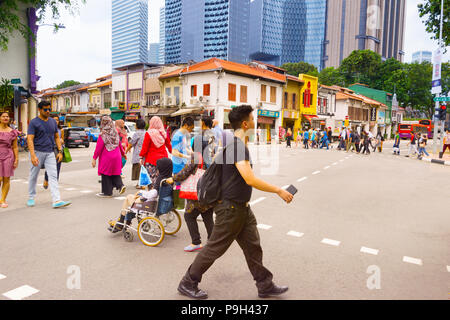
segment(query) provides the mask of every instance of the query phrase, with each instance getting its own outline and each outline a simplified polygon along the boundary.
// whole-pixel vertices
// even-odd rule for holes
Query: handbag
[[[200,178],[204,174],[205,170],[206,169],[203,169],[204,164],[202,158],[202,162],[197,169],[195,173],[190,175],[187,179],[182,182],[181,185],[179,197],[182,198],[192,200],[198,200],[197,191],[197,185]]]
[[[151,181],[150,176],[145,166],[141,166],[141,169],[139,177],[139,186],[147,186],[151,184]]]
[[[63,157],[62,162],[67,163],[71,162],[72,160],[72,159],[69,149],[66,147],[64,147],[63,150]]]

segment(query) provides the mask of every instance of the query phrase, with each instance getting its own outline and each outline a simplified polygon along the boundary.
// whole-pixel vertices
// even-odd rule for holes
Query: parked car
[[[90,142],[97,142],[98,138],[100,134],[100,129],[98,127],[94,127],[92,128],[88,128],[87,132],[88,138]]]
[[[136,123],[132,122],[125,122],[125,128],[127,132],[128,142],[130,143],[133,136],[136,131]]]
[[[89,140],[84,128],[80,127],[72,127],[70,128],[65,128],[64,131],[64,138],[65,138],[64,142],[67,147],[72,147],[76,146],[77,147],[80,145],[84,145],[85,147],[89,147]]]

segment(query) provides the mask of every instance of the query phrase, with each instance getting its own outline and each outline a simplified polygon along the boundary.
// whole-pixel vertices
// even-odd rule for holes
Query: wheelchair
[[[136,202],[130,207],[125,209],[125,220],[122,224],[121,222],[110,223],[111,226],[121,225],[124,240],[130,242],[134,241],[134,233],[137,233],[140,240],[144,245],[152,247],[158,246],[164,239],[165,235],[175,235],[180,229],[182,224],[180,215],[174,207],[172,195],[168,196],[164,196],[158,195],[158,200],[148,200],[141,202]],[[160,192],[165,188],[167,194],[167,188],[174,188],[170,185],[163,186],[165,179],[161,181]],[[137,221],[137,227],[133,227],[132,223],[135,217]],[[126,222],[132,222],[129,224]]]

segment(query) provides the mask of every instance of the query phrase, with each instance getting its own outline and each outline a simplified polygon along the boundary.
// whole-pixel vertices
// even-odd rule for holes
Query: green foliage
[[[286,63],[281,66],[281,68],[285,69],[287,73],[296,77],[298,77],[300,73],[301,74],[306,74],[317,77],[319,74],[317,69],[314,65],[301,61],[302,62],[294,63]]]
[[[335,69],[334,67],[327,67],[329,68],[325,68],[319,73],[318,77],[319,79],[319,83],[330,86],[335,85],[344,86],[344,79],[340,72],[339,73],[339,69]]]
[[[77,13],[79,10],[79,3],[85,3],[87,0],[0,0],[0,50],[6,51],[8,48],[9,39],[17,30],[24,38],[28,39],[33,34],[27,24],[27,20],[23,21],[18,13],[25,8],[32,7],[39,9],[36,11],[38,21],[43,21],[49,13],[53,20],[59,20],[62,9],[66,10],[73,14]],[[56,22],[54,25],[55,31],[59,30]]]
[[[346,86],[350,85],[354,83],[360,83],[372,86],[372,80],[376,78],[380,67],[382,63],[382,60],[380,55],[370,50],[355,50],[346,58],[342,62],[339,68],[340,74],[343,76]]]
[[[426,27],[426,31],[432,35],[431,39],[439,39],[440,30],[441,0],[427,0],[423,3],[418,5],[419,15],[422,18],[426,17],[426,20],[422,21]],[[444,7],[443,32],[443,42],[445,46],[450,46],[450,0],[444,0]]]
[[[80,84],[80,82],[72,80],[67,80],[65,81],[60,84],[56,86],[56,89],[61,89],[72,86]]]
[[[2,78],[2,80],[0,84],[0,107],[4,107],[11,106],[12,102],[14,98],[14,89],[9,80]]]

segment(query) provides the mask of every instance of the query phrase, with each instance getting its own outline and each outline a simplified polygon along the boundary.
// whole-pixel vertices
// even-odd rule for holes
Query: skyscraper
[[[160,42],[159,49],[159,59],[158,63],[160,64],[164,64],[165,62],[165,7],[161,7],[160,10],[160,34],[159,38]]]
[[[152,43],[149,45],[148,58],[148,63],[154,64],[158,64],[159,62],[159,50],[160,44],[158,43]]]
[[[417,51],[412,54],[412,63],[416,63],[414,62],[421,63],[425,61],[432,63],[432,52],[430,51]]]
[[[193,60],[198,62],[211,57],[216,57],[244,63],[248,61],[248,44],[249,0],[166,0],[165,15],[165,63],[173,63],[186,62]]]
[[[405,6],[406,0],[328,0],[328,7],[326,39],[324,44],[325,50],[323,58],[323,63],[325,67],[338,67],[343,59],[345,59],[352,51],[368,49],[376,52],[381,55],[383,59],[394,58],[403,62],[404,52],[403,53],[404,40]]]
[[[118,67],[135,63],[146,63],[148,58],[148,0],[112,0],[112,70]]]

